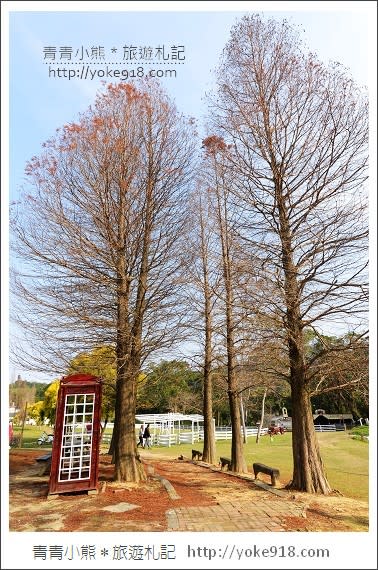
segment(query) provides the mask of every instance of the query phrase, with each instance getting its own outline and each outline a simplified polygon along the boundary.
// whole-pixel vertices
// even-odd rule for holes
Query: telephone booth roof
[[[92,375],[86,374],[75,374],[63,377],[61,380],[61,385],[71,385],[69,384],[78,385],[89,385],[98,384],[102,383],[102,379],[98,377]]]

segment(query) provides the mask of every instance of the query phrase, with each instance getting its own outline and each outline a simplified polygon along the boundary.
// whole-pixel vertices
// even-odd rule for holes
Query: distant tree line
[[[138,414],[175,412],[186,414],[201,414],[203,409],[203,371],[192,367],[187,360],[161,360],[161,361],[149,364],[140,375],[138,380],[136,410]],[[369,417],[369,406],[368,389],[362,390],[360,382],[355,388],[349,381],[357,369],[368,375],[368,343],[364,344],[356,363],[357,352],[354,352],[352,362],[343,356],[343,368],[327,363],[328,373],[334,389],[312,397],[312,409],[323,409],[328,413],[352,413],[355,421],[362,417]],[[47,419],[54,425],[59,379],[51,383],[32,382],[19,379],[9,385],[9,401],[19,412],[16,416],[16,421],[21,421],[24,408],[27,403],[27,416],[40,424]],[[103,421],[114,421],[116,372],[114,350],[109,347],[101,347],[90,352],[78,355],[72,361],[66,374],[87,373],[101,377],[104,381],[103,392],[102,417]],[[220,368],[214,370],[213,403],[213,414],[216,425],[225,426],[232,424],[227,396],[226,370]],[[243,392],[244,417],[247,425],[255,425],[260,420],[261,402],[263,392],[260,383],[250,384]],[[285,407],[290,417],[292,412],[289,390],[285,390],[278,384],[275,389],[271,384],[265,400],[266,416],[280,415]],[[318,349],[315,342],[309,350],[310,354]],[[334,338],[335,342],[342,343],[343,339]],[[245,370],[240,369],[240,376],[245,375]],[[337,386],[348,385],[344,389]]]

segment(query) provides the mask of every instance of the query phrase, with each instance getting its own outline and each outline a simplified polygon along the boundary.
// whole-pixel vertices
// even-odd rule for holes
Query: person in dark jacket
[[[143,434],[144,443],[144,447],[150,448],[151,446],[151,436],[150,432],[149,427],[150,424],[147,424]]]
[[[142,446],[140,447],[144,447],[144,437],[143,439],[144,434],[144,430],[142,424],[139,431],[139,440],[137,444],[137,447]]]

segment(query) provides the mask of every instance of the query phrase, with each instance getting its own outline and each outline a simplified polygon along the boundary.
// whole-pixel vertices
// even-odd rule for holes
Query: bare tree
[[[202,371],[202,387],[201,391],[204,426],[203,460],[211,464],[216,464],[216,451],[213,415],[213,382],[215,319],[216,296],[215,292],[219,279],[216,251],[217,238],[211,216],[212,212],[211,202],[207,189],[203,184],[201,168],[198,170],[196,186],[190,197],[190,221],[186,238],[186,245],[183,251],[186,267],[186,279],[183,283],[183,300],[186,305],[188,317],[185,324],[190,342],[190,357],[196,368]]]
[[[367,235],[366,188],[368,117],[366,96],[338,63],[325,68],[314,55],[303,52],[295,30],[285,21],[263,20],[259,15],[250,15],[242,18],[233,28],[219,68],[217,98],[211,103],[214,131],[232,147],[228,154],[233,183],[230,189],[243,211],[244,219],[241,226],[246,248],[250,247],[266,279],[275,285],[258,298],[254,290],[254,305],[264,307],[270,303],[274,314],[279,317],[287,348],[293,416],[293,453],[294,467],[291,488],[303,491],[328,494],[331,489],[325,475],[314,428],[311,410],[310,364],[305,355],[304,329],[310,327],[316,333],[326,326],[337,326],[357,331],[358,339],[366,328],[367,294],[366,257]],[[353,347],[355,337],[351,335],[348,347]]]
[[[234,260],[234,254],[236,259],[237,245],[233,225],[234,223],[232,213],[229,209],[229,185],[226,179],[223,162],[221,158],[224,150],[224,142],[216,136],[209,136],[203,142],[210,169],[210,181],[214,183],[208,189],[213,195],[213,201],[214,205],[213,218],[219,239],[220,274],[222,275],[222,282],[217,295],[222,299],[224,315],[223,325],[226,348],[227,388],[232,428],[231,459],[233,472],[243,472],[247,470],[243,452],[243,442],[241,434],[242,424],[240,394],[236,372],[237,356],[237,351],[236,347],[238,326],[237,308],[238,304],[237,293],[238,289],[237,264]]]
[[[348,406],[352,406],[356,396],[360,399],[364,405],[368,406],[369,386],[369,345],[367,337],[350,339],[348,334],[346,337],[336,338],[320,336],[316,338],[317,343],[312,343],[311,350],[308,361],[310,367],[309,378],[311,385],[311,396],[337,395],[339,399],[349,402]],[[354,415],[358,417],[360,412],[354,410]]]
[[[178,255],[186,221],[185,211],[195,145],[192,123],[180,116],[162,89],[154,82],[143,82],[137,87],[129,84],[109,85],[77,123],[67,125],[45,144],[44,152],[30,161],[27,171],[31,181],[31,193],[26,196],[13,223],[19,266],[17,282],[21,302],[18,318],[28,329],[45,360],[59,357],[62,367],[78,351],[105,344],[116,347],[117,369],[115,425],[115,479],[121,481],[139,481],[146,477],[136,452],[135,429],[136,382],[143,363],[150,354],[171,345],[179,336],[173,332],[181,317],[177,299],[181,261]],[[32,356],[37,360],[37,349]]]
[[[213,417],[212,379],[213,371],[213,345],[214,327],[213,320],[214,306],[215,302],[211,276],[211,250],[212,232],[209,225],[209,204],[208,197],[205,192],[204,195],[200,195],[198,207],[199,244],[199,251],[198,255],[200,267],[200,272],[199,281],[203,299],[203,317],[204,339],[203,384],[203,404],[204,426],[203,460],[212,464],[216,464],[216,454],[215,435]]]

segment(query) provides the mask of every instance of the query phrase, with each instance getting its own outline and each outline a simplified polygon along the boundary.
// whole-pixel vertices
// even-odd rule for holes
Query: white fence
[[[169,447],[178,443],[178,435],[176,434],[160,434],[156,436],[156,445],[161,446],[167,446]]]
[[[178,435],[178,439],[180,444],[183,443],[192,443],[198,442],[203,439],[203,431],[197,431],[193,432],[180,432]]]
[[[201,429],[200,431],[183,431],[177,434],[165,435],[157,435],[155,445],[169,446],[177,444],[182,444],[189,443],[193,444],[200,441],[203,441],[204,437],[204,433]],[[232,427],[215,427],[215,440],[232,440]],[[327,432],[344,430],[345,429],[343,425],[336,425],[332,424],[330,425],[314,425],[315,431],[320,432]],[[246,427],[246,437],[256,437],[258,431],[258,427]],[[260,434],[265,436],[268,432],[268,428],[262,428]],[[241,433],[243,436],[243,429],[241,429]],[[284,430],[288,432],[292,430]]]
[[[151,434],[151,444],[159,446],[169,446],[180,444],[185,444],[189,443],[193,444],[204,440],[204,434],[203,430],[195,431],[180,431],[179,433],[163,434]],[[232,427],[215,427],[215,440],[232,440]],[[340,424],[331,424],[329,425],[314,425],[315,431],[320,432],[327,432],[342,431],[346,429],[344,425]],[[246,427],[246,437],[256,436],[258,432],[258,427]],[[103,434],[102,443],[109,444],[111,440],[111,434]],[[262,428],[260,434],[260,435],[264,435],[268,433],[268,428]],[[243,430],[241,427],[241,433],[243,436]],[[284,430],[288,432],[292,430]]]
[[[232,440],[232,427],[221,428],[217,427],[215,430],[215,440]],[[258,432],[258,427],[246,427],[245,431],[247,436],[245,437],[256,436]],[[260,434],[263,435],[268,432],[268,428],[262,428]],[[243,430],[241,427],[241,433],[243,436]]]
[[[151,434],[151,444],[159,446],[170,446],[178,444],[184,444],[189,443],[193,444],[204,440],[204,434],[203,430],[197,430],[195,431],[180,431],[179,433],[163,434]],[[215,427],[215,440],[232,440],[232,427]],[[256,436],[258,431],[258,427],[246,427],[246,437]],[[102,441],[103,444],[109,444],[111,440],[111,434],[103,434]],[[261,435],[266,434],[268,430],[267,428],[262,428]],[[241,429],[241,433],[243,436],[243,429]]]
[[[321,432],[340,431],[344,431],[346,430],[346,426],[342,424],[330,424],[328,425],[314,425],[315,431]]]

